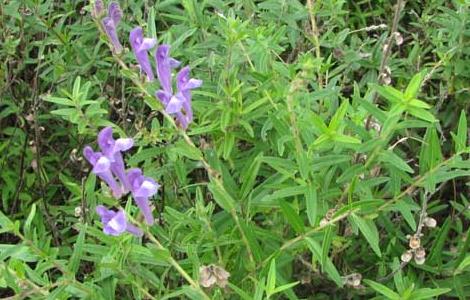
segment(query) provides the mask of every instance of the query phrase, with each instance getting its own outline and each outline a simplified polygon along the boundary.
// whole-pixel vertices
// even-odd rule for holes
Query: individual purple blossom
[[[125,213],[122,209],[118,210],[117,212],[112,210],[107,209],[104,205],[98,205],[96,208],[96,212],[100,215],[101,221],[103,224],[103,232],[107,235],[118,236],[127,231],[128,232],[136,236],[142,236],[143,234],[142,230],[131,224],[127,220]]]
[[[177,115],[177,119],[183,128],[186,129],[189,123],[192,122],[193,118],[192,103],[192,99],[191,90],[200,87],[202,84],[202,80],[198,80],[196,79],[190,78],[190,68],[187,66],[180,70],[180,71],[177,75],[177,87],[178,91],[177,95],[179,99],[183,99],[182,103],[182,108],[184,111],[184,115],[182,116]]]
[[[141,211],[144,216],[145,220],[148,225],[152,225],[154,222],[154,220],[151,209],[149,199],[158,192],[159,185],[151,178],[143,176],[141,169],[135,168],[128,171],[127,175],[130,185],[130,189],[133,197]]]
[[[107,183],[112,192],[113,196],[116,198],[120,198],[123,192],[121,187],[116,181],[111,171],[111,162],[107,156],[100,152],[94,152],[90,146],[86,146],[83,152],[84,156],[89,162],[93,167],[92,172],[98,176],[102,180]]]
[[[146,74],[148,81],[154,81],[154,76],[148,55],[148,50],[152,49],[157,43],[156,39],[152,38],[145,38],[143,35],[143,31],[141,27],[135,27],[130,33],[130,38],[129,36],[131,46],[138,62],[142,71]]]
[[[120,181],[123,186],[123,193],[127,193],[130,189],[129,183],[127,179],[124,162],[122,155],[122,152],[126,151],[132,147],[134,142],[132,138],[119,138],[115,140],[113,137],[113,131],[111,127],[106,127],[100,131],[98,135],[98,144],[103,154],[107,157],[110,162],[110,168],[112,172]]]
[[[117,27],[121,19],[122,15],[122,10],[117,2],[111,2],[108,7],[108,15],[102,21],[103,26],[106,33],[113,47],[113,51],[117,54],[121,53],[123,49],[118,37],[117,31]]]
[[[173,95],[172,82],[172,78],[171,71],[180,65],[180,62],[174,59],[169,56],[170,46],[165,44],[158,46],[155,57],[157,68],[157,75],[161,86],[161,90],[157,91],[157,96],[162,102],[166,106],[170,100]]]
[[[103,14],[104,10],[104,5],[102,1],[103,0],[95,0],[92,11],[92,15],[94,18],[98,18]]]
[[[177,93],[173,95],[171,70],[179,65],[179,62],[172,59],[169,55],[170,46],[166,45],[161,45],[157,50],[156,55],[157,69],[157,73],[162,89],[157,91],[156,95],[164,105],[167,113],[175,115],[177,121],[183,129],[187,128],[189,123],[193,121],[193,115],[191,103],[191,90],[201,86],[202,82],[201,80],[193,79],[189,76],[190,69],[188,66],[181,69],[177,76]]]

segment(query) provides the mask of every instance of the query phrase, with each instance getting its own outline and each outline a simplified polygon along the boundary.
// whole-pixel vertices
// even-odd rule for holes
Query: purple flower
[[[125,167],[122,155],[122,151],[123,152],[129,149],[133,146],[133,139],[129,138],[118,138],[116,141],[113,137],[113,131],[111,127],[106,127],[99,132],[98,137],[98,144],[102,152],[107,158],[110,162],[110,168],[113,174],[119,179],[123,186],[123,193],[127,193],[130,189],[130,186],[126,176]]]
[[[156,194],[158,190],[159,186],[152,178],[146,177],[142,175],[142,170],[135,168],[128,171],[127,176],[128,180],[130,184],[130,189],[135,201],[137,205],[140,209],[148,225],[152,225],[154,221],[149,201],[149,198]]]
[[[157,68],[157,74],[162,90],[157,91],[157,96],[163,103],[166,106],[173,94],[172,83],[172,78],[171,71],[180,65],[180,62],[174,59],[169,56],[170,46],[165,44],[158,46],[155,57]]]
[[[180,70],[177,76],[177,90],[178,88],[177,98],[182,99],[182,107],[184,111],[184,115],[181,117],[177,114],[177,119],[183,128],[186,129],[188,125],[193,119],[193,113],[191,104],[192,100],[191,90],[200,87],[202,84],[202,80],[192,79],[189,74],[190,70],[191,69],[187,66]]]
[[[114,197],[119,199],[122,195],[122,189],[120,185],[116,181],[111,171],[111,162],[107,156],[100,152],[94,152],[90,146],[86,146],[83,152],[84,156],[90,163],[93,167],[92,172],[98,176],[101,180],[105,181],[110,188]]]
[[[167,113],[175,115],[177,121],[183,129],[187,128],[189,123],[193,121],[193,115],[191,103],[191,90],[201,86],[202,82],[201,80],[193,79],[189,76],[190,69],[188,66],[181,69],[177,76],[177,93],[173,95],[171,69],[178,66],[180,63],[168,56],[170,48],[168,45],[161,45],[157,50],[156,55],[157,69],[157,73],[162,89],[157,91],[156,95],[164,105]]]
[[[130,38],[129,36],[131,46],[138,62],[142,70],[147,76],[148,81],[154,81],[154,76],[151,65],[149,60],[147,51],[155,47],[156,43],[156,39],[152,38],[144,38],[143,31],[141,27],[135,27],[130,33]]]
[[[131,224],[127,222],[127,219],[124,211],[121,209],[116,212],[112,210],[108,210],[105,206],[99,204],[96,208],[96,212],[100,215],[103,225],[103,232],[108,235],[116,236],[120,235],[126,231],[136,236],[142,236],[143,234],[142,230]]]
[[[117,2],[111,2],[108,7],[108,16],[103,19],[102,22],[105,31],[113,47],[113,51],[117,54],[121,53],[123,48],[119,40],[116,29],[120,21],[122,16],[122,12],[120,7]]]
[[[95,18],[100,18],[104,11],[104,5],[102,1],[103,0],[95,0],[95,2],[92,11],[92,16]]]

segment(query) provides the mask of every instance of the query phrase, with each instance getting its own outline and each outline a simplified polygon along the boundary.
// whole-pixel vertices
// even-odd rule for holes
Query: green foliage
[[[396,1],[314,1],[310,10],[304,0],[222,1],[119,1],[124,11],[118,34],[126,49],[121,56],[113,55],[90,14],[92,4],[87,1],[3,0],[0,5],[0,172],[0,296],[27,299],[432,299],[440,297],[464,299],[470,298],[469,161],[468,125],[470,65],[470,2],[465,0],[407,1],[397,20],[400,37],[390,38]],[[141,217],[131,198],[113,199],[104,184],[93,175],[81,155],[84,145],[95,143],[95,135],[103,126],[113,126],[120,136],[133,137],[136,145],[125,157],[130,167],[140,167],[162,186],[153,203],[157,224],[145,229],[146,235],[142,240],[127,234],[117,237],[104,235],[95,208],[99,203],[122,208],[141,226]],[[193,94],[194,121],[184,133],[161,114],[161,105],[154,96],[159,83],[143,81],[128,42],[129,31],[139,24],[147,35],[172,46],[171,55],[191,67],[192,76],[205,81]],[[216,265],[230,273],[226,287],[201,288],[201,267]],[[400,258],[409,248],[409,236],[417,235],[426,254],[422,265],[414,258],[408,263],[400,263]],[[384,44],[392,40],[389,56],[384,59]]]

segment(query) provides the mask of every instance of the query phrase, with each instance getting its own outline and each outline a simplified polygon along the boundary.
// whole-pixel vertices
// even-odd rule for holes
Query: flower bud
[[[407,262],[411,261],[412,257],[413,259],[413,255],[412,251],[409,250],[405,252],[401,255],[401,261],[403,262]]]
[[[393,35],[395,42],[396,45],[399,46],[403,43],[403,39],[402,35],[398,32],[394,32]]]
[[[423,222],[425,226],[431,228],[435,228],[437,224],[437,222],[434,218],[430,217],[425,217],[427,218],[424,218]]]

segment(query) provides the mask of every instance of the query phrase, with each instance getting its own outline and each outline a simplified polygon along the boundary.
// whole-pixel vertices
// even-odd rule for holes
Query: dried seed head
[[[423,265],[425,261],[425,257],[420,258],[415,256],[414,259],[415,263],[418,265]]]
[[[403,39],[402,35],[398,32],[394,32],[393,35],[393,37],[397,46],[399,46],[403,43]]]
[[[425,249],[422,247],[421,247],[415,250],[415,258],[422,259],[420,258],[425,258],[426,254]]]
[[[344,283],[349,286],[357,288],[358,287],[361,285],[362,275],[358,273],[353,273],[344,277]]]
[[[392,80],[391,75],[391,69],[387,66],[386,65],[382,74],[380,74],[380,78],[381,77],[383,83],[387,85],[390,85]]]
[[[410,237],[409,242],[409,247],[414,250],[420,247],[421,246],[420,243],[420,237],[416,235],[414,235]]]
[[[435,228],[437,224],[437,222],[434,218],[430,217],[425,217],[423,221],[424,225],[427,227],[431,228]]]
[[[413,259],[413,254],[411,250],[409,250],[405,252],[401,255],[401,261],[403,262],[407,262],[411,261],[412,257]]]
[[[208,266],[201,266],[199,270],[199,280],[200,284],[204,287],[209,288],[215,285],[215,284],[221,288],[225,288],[228,282],[230,275],[226,270],[221,267],[212,264]]]

